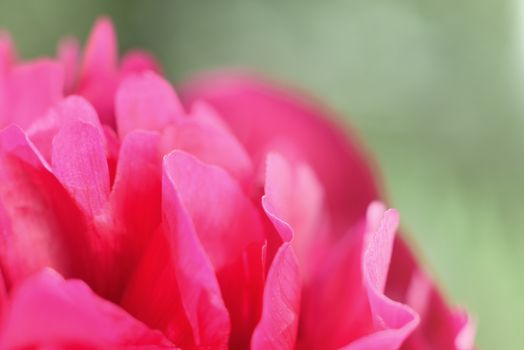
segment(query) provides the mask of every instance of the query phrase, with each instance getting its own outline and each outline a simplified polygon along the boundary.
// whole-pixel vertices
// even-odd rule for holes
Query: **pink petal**
[[[196,233],[195,227],[187,210],[183,207],[181,196],[178,192],[175,177],[176,163],[181,160],[183,165],[189,156],[178,153],[182,157],[177,159],[176,152],[164,158],[163,189],[163,209],[165,222],[170,232],[178,231],[177,246],[179,259],[177,266],[184,305],[194,331],[197,330],[195,338],[202,338],[201,344],[211,343],[206,339],[215,339],[215,344],[226,344],[229,333],[229,318],[223,304],[214,275],[211,271],[212,266],[206,256]],[[206,297],[199,296],[198,289]],[[183,256],[181,250],[187,253]]]
[[[268,216],[279,230],[284,241],[289,241],[293,238],[293,246],[304,272],[308,272],[311,265],[316,265],[316,260],[324,250],[326,227],[326,214],[323,206],[324,202],[323,191],[312,169],[303,164],[291,164],[278,154],[272,153],[267,158],[265,193],[262,199],[263,206]],[[283,224],[287,222],[288,228]]]
[[[372,320],[366,291],[363,287],[362,272],[362,255],[365,226],[364,222],[360,222],[345,234],[318,263],[304,289],[301,310],[299,348],[310,349],[337,349],[371,332],[372,328]],[[319,315],[323,316],[319,320]]]
[[[15,62],[16,58],[16,51],[12,42],[10,34],[7,32],[0,31],[0,76]]]
[[[145,248],[142,258],[129,281],[122,299],[121,304],[127,311],[150,327],[161,330],[169,339],[179,346],[185,348],[193,348],[197,343],[184,304],[181,287],[178,280],[178,259],[173,240],[164,227],[160,227],[153,236],[151,241]],[[205,285],[199,286],[196,280],[190,291],[205,289]],[[218,310],[208,310],[211,316],[214,312],[219,316]],[[199,311],[190,309],[191,313],[196,313]],[[208,274],[207,278],[212,279],[212,274]],[[195,333],[199,333],[198,324]],[[215,342],[212,338],[211,343]]]
[[[10,305],[6,316],[2,324],[0,342],[2,349],[39,348],[45,346],[64,348],[80,347],[84,348],[113,349],[146,348],[151,349],[175,349],[158,331],[151,330],[116,306],[98,297],[82,282],[78,280],[65,280],[52,270],[46,270],[41,273],[27,280],[13,291]]]
[[[377,218],[376,211],[373,204],[368,212],[368,225],[366,237],[366,248],[364,252],[362,264],[364,284],[368,296],[374,328],[372,333],[353,342],[343,349],[350,350],[392,350],[399,349],[407,337],[412,333],[419,323],[419,316],[410,308],[406,305],[398,303],[386,297],[384,292],[391,256],[395,234],[399,221],[398,213],[393,210],[386,211],[379,222],[374,222]]]
[[[230,331],[230,323],[228,314],[223,302],[213,268],[197,236],[192,220],[181,201],[173,174],[176,169],[175,153],[164,158],[162,199],[164,227],[160,229],[145,255],[130,285],[123,302],[126,308],[153,326],[160,328],[180,346],[220,349],[226,348]],[[193,332],[186,331],[188,322]]]
[[[120,69],[120,73],[121,77],[124,77],[134,73],[139,73],[149,71],[159,74],[161,70],[158,63],[152,55],[147,52],[138,50],[134,50],[125,54],[122,60]]]
[[[221,289],[224,302],[229,312],[231,321],[231,334],[229,340],[229,349],[242,349],[249,348],[252,333],[260,319],[262,308],[264,285],[267,273],[266,269],[267,261],[267,243],[251,243],[234,262],[227,265],[217,271],[217,276]]]
[[[36,120],[27,129],[27,134],[46,160],[50,161],[52,152],[52,142],[59,130],[66,126],[79,121],[94,126],[102,135],[104,132],[95,110],[84,98],[76,96],[69,96],[58,103],[52,108],[42,117]]]
[[[103,145],[103,136],[98,129],[90,124],[78,121],[64,126],[54,138],[52,148],[52,159],[53,171],[59,180],[68,190],[83,210],[90,215],[99,214],[106,205],[109,193],[109,175],[108,166]]]
[[[264,299],[262,317],[253,334],[251,345],[251,349],[294,349],[296,341],[299,315],[301,286],[300,288],[300,277],[297,260],[292,248],[288,243],[284,243],[277,253],[270,268],[264,290]]]
[[[117,70],[117,63],[118,57],[116,37],[112,23],[108,18],[103,17],[98,19],[90,35],[83,61],[76,93],[80,94],[91,102],[97,111],[102,123],[115,127],[113,101],[118,81]]]
[[[409,248],[404,241],[397,239],[395,243],[390,276],[388,278],[387,289],[387,296],[406,303],[419,313],[421,321],[419,326],[407,340],[404,346],[405,350],[423,350],[429,347],[435,347],[440,349],[461,350],[471,350],[475,348],[474,343],[475,327],[470,317],[463,311],[454,309],[448,305],[438,289],[418,264]]]
[[[207,253],[216,269],[233,260],[251,243],[264,241],[260,218],[256,208],[244,194],[236,182],[221,168],[204,164],[189,154],[179,151],[174,151],[169,157],[169,161],[165,163],[171,180],[183,205],[192,219],[195,229]]]
[[[117,40],[113,25],[110,19],[106,17],[102,17],[97,19],[91,32],[86,47],[81,75],[81,79],[85,79],[94,76],[102,76],[113,72],[116,68],[118,59]]]
[[[110,170],[114,172],[118,148],[115,144],[111,133],[102,127],[92,106],[81,97],[72,96],[63,100],[43,118],[34,123],[29,130],[31,138],[46,157],[52,161],[53,171],[83,211],[83,216],[87,225],[82,232],[75,232],[76,238],[74,242],[83,253],[75,255],[75,259],[78,264],[75,276],[85,278],[97,292],[109,296],[116,296],[121,285],[120,275],[116,275],[118,268],[125,269],[130,267],[121,261],[114,269],[114,261],[122,258],[116,255],[123,245],[114,243],[123,236],[114,232],[114,223],[107,218],[105,209],[107,204],[110,178]],[[97,257],[96,262],[91,262],[93,255]],[[78,242],[83,239],[84,247]],[[106,142],[106,135],[111,142]],[[100,274],[100,269],[106,273]],[[125,272],[121,277],[125,277]]]
[[[81,213],[62,186],[50,172],[48,166],[22,132],[14,125],[0,132],[0,211],[0,261],[5,281],[8,286],[45,266],[51,266],[68,275],[73,269],[71,257],[76,255],[79,244],[76,238],[71,235],[72,231],[79,234],[83,231],[83,221]]]
[[[386,280],[389,268],[395,233],[399,223],[399,216],[397,211],[393,210],[386,211],[383,215],[383,218],[376,216],[375,208],[373,202],[368,213],[368,232],[372,232],[368,236],[367,248],[364,254],[363,266],[365,278],[365,282],[378,292],[382,294],[384,291]],[[376,220],[382,220],[377,222]]]
[[[374,202],[369,208],[366,222],[362,221],[336,243],[333,249],[318,267],[310,282],[305,287],[300,328],[300,345],[307,348],[344,349],[364,349],[375,350],[398,349],[406,337],[412,332],[418,321],[417,315],[405,305],[394,302],[383,295],[383,288],[388,269],[394,235],[399,216],[392,210],[383,215],[383,205]],[[319,314],[324,314],[320,323],[318,319]]]
[[[153,133],[138,131],[130,133],[123,141],[119,155],[115,181],[110,197],[110,204],[112,216],[121,234],[117,235],[119,242],[118,247],[125,255],[119,260],[119,264],[123,271],[124,277],[135,267],[154,232],[161,223],[161,160],[158,148],[158,135]]]
[[[160,131],[166,126],[173,122],[179,117],[184,114],[183,109],[174,91],[168,82],[162,78],[151,72],[144,72],[144,73],[132,75],[123,81],[117,92],[116,99],[116,109],[117,127],[120,138],[123,138],[130,132],[137,129]]]
[[[457,331],[457,334],[455,338],[455,346],[457,350],[474,350],[475,348],[476,326],[474,320],[465,312],[455,312],[455,323]]]
[[[190,117],[181,120],[165,129],[162,138],[162,149],[166,154],[175,149],[183,150],[194,155],[199,159],[206,163],[220,166],[227,171],[238,180],[243,188],[247,188],[252,183],[253,177],[253,166],[250,158],[243,147],[231,133],[228,128],[212,109],[202,103],[198,103],[193,106]]]
[[[105,141],[106,139],[106,153],[109,171],[110,177],[110,183],[112,187],[115,179],[116,173],[116,168],[120,150],[120,141],[116,133],[112,128],[107,125],[103,125],[102,127]]]
[[[35,120],[45,114],[48,109],[62,98],[64,82],[64,77],[62,67],[57,63],[45,59],[41,59],[33,62],[21,64],[14,67],[5,73],[4,79],[0,76],[0,114],[0,127],[13,123],[25,129]]]
[[[76,38],[71,37],[64,39],[59,43],[57,57],[62,66],[64,70],[65,77],[64,78],[64,84],[65,82],[64,91],[66,93],[70,93],[76,85],[78,77],[78,73],[80,65],[80,46]]]
[[[8,303],[8,296],[7,287],[2,272],[0,272],[0,319],[3,319],[5,310],[6,310]],[[2,209],[0,204],[0,216],[4,215],[1,213]],[[1,217],[0,219],[0,223],[2,221]]]
[[[204,174],[193,179],[196,184],[202,182],[201,188],[208,189],[207,193],[201,189],[193,193],[184,190],[194,201],[191,215],[197,210],[202,213],[202,218],[207,219],[200,206],[197,196],[204,196],[202,203],[210,203],[208,208],[216,213],[206,225],[199,219],[199,228],[203,225],[216,227],[216,233],[212,227],[206,228],[204,232],[207,238],[201,238],[212,259],[218,255],[214,262],[225,303],[230,313],[232,328],[229,346],[238,347],[248,347],[251,333],[259,319],[262,299],[261,294],[265,277],[265,246],[262,242],[261,227],[254,208],[230,175],[236,178],[244,190],[252,179],[252,166],[249,158],[241,146],[231,134],[226,126],[206,105],[196,104],[189,118],[180,121],[165,130],[163,136],[164,152],[173,148],[182,149],[190,152],[201,160],[224,168],[229,174],[215,167],[201,164],[201,168],[212,174],[216,173],[220,180],[214,184],[215,174],[209,178]],[[181,180],[186,181],[191,180],[192,173],[188,172]],[[238,217],[245,217],[240,220],[234,217],[238,203]],[[218,201],[222,202],[216,208],[211,206]],[[229,234],[220,242],[220,235]],[[228,226],[233,227],[231,231],[223,228]],[[230,225],[228,221],[235,223]],[[200,236],[201,230],[197,230]],[[185,188],[182,184],[180,188]]]
[[[340,128],[335,127],[332,123],[326,120],[332,113],[306,99],[261,81],[233,73],[225,73],[205,76],[191,83],[183,91],[182,97],[187,106],[198,100],[203,100],[211,105],[227,123],[233,132],[254,158],[256,164],[262,165],[268,151],[276,151],[292,161],[301,161],[311,166],[325,189],[326,198],[335,234],[342,234],[361,217],[369,203],[378,196],[377,189],[366,158],[356,144],[348,140]]]
[[[66,276],[79,277],[89,282],[91,286],[104,295],[109,295],[114,283],[114,252],[112,238],[105,227],[96,227],[92,217],[83,211],[51,172],[48,164],[42,158],[20,129],[12,125],[0,134],[0,161],[3,165],[0,169],[0,221],[1,234],[0,247],[1,264],[8,287],[45,266],[53,267]]]

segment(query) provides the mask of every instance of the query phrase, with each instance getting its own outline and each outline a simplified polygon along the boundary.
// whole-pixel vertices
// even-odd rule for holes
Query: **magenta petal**
[[[310,266],[315,264],[315,258],[325,250],[325,234],[327,230],[326,214],[323,206],[324,202],[323,191],[312,169],[303,164],[291,164],[278,154],[272,153],[267,157],[265,193],[262,199],[263,206],[268,216],[273,222],[282,236],[283,241],[289,241],[293,238],[293,246],[304,272],[308,271]],[[294,233],[291,238],[291,229]],[[289,225],[288,229],[285,224]]]
[[[470,350],[474,349],[475,326],[468,314],[461,310],[454,309],[448,305],[438,288],[418,264],[412,252],[404,241],[397,239],[395,243],[391,267],[386,289],[387,295],[396,300],[404,302],[411,306],[414,310],[420,314],[420,325],[407,340],[404,345],[405,350],[424,350],[431,346],[446,350]]]
[[[191,218],[182,204],[173,177],[175,167],[173,155],[168,155],[164,160],[162,191],[163,226],[157,232],[146,252],[124,296],[123,305],[132,313],[154,327],[160,328],[178,345],[188,348],[226,349],[230,332],[230,319],[222,299],[219,286],[212,266],[196,234]]]
[[[368,164],[360,149],[344,135],[342,131],[325,118],[333,114],[306,99],[262,81],[233,73],[225,73],[206,76],[191,83],[182,91],[182,97],[187,106],[198,100],[202,100],[210,104],[226,122],[259,166],[263,164],[268,151],[275,151],[293,161],[299,160],[311,166],[325,189],[327,202],[335,235],[344,233],[346,229],[359,220],[370,202],[378,197],[376,186]]]
[[[52,159],[53,171],[57,177],[68,190],[83,210],[87,213],[93,215],[99,214],[107,203],[109,192],[109,172],[103,144],[103,136],[97,128],[87,123],[81,122],[76,122],[65,126],[58,132],[53,141],[52,152]]]
[[[468,313],[464,311],[458,311],[454,313],[455,323],[456,335],[454,343],[456,350],[475,350],[476,325],[474,321]]]
[[[159,135],[151,132],[135,131],[127,136],[122,143],[118,160],[116,176],[111,195],[111,201],[115,216],[121,220],[129,229],[137,233],[130,235],[136,237],[142,234],[151,234],[157,228],[161,220],[160,209],[161,197],[161,159],[158,149]]]
[[[369,333],[372,329],[372,323],[367,295],[362,283],[362,254],[365,226],[364,222],[360,222],[345,234],[318,263],[311,276],[304,287],[301,311],[300,334],[300,347],[311,349],[321,348],[326,349],[337,349]],[[318,315],[323,315],[320,321]]]
[[[0,261],[5,281],[9,286],[18,280],[45,266],[51,266],[66,274],[71,272],[70,254],[74,254],[71,244],[71,232],[81,231],[82,216],[65,190],[50,172],[49,167],[23,133],[17,126],[11,126],[0,132],[0,210]]]
[[[192,154],[203,162],[221,167],[237,179],[243,188],[247,188],[251,184],[253,177],[253,166],[250,158],[243,147],[223,122],[210,107],[202,103],[197,103],[192,108],[190,116],[164,129],[162,140],[162,148],[164,153],[168,153],[175,149],[182,150]]]
[[[384,213],[382,219],[377,215],[376,204],[372,204],[368,211],[368,224],[365,244],[366,248],[362,259],[362,264],[364,284],[368,296],[374,327],[374,331],[369,335],[355,341],[343,348],[347,350],[394,350],[399,349],[407,337],[412,333],[419,323],[419,316],[409,306],[394,301],[385,296],[384,290],[388,273],[395,234],[399,221],[398,213],[394,210],[389,210]]]
[[[91,184],[82,181],[82,186],[76,185],[78,167],[73,163],[79,159],[65,158],[58,168],[64,183],[71,187],[65,188],[50,171],[49,167],[25,136],[22,131],[12,125],[0,134],[0,202],[4,214],[0,215],[2,231],[1,242],[1,264],[8,287],[18,280],[46,266],[52,267],[67,277],[73,276],[85,279],[98,292],[109,293],[114,283],[114,249],[111,245],[112,237],[106,229],[95,226],[92,208],[80,206],[96,203],[97,198],[92,197],[93,188],[83,186]],[[67,145],[68,149],[85,149],[86,145],[80,134],[77,140],[84,143],[81,148],[77,144]],[[87,161],[82,169],[92,175],[89,167],[91,163]],[[89,128],[94,134],[99,135],[95,127],[77,122]]]
[[[88,41],[80,73],[76,92],[89,100],[95,108],[103,123],[114,127],[114,94],[118,83],[117,68],[118,55],[116,37],[112,23],[108,18],[102,17],[95,24]]]
[[[168,158],[165,167],[181,201],[191,218],[196,231],[214,266],[217,269],[237,258],[249,243],[260,242],[264,240],[261,221],[256,208],[242,191],[234,179],[222,169],[214,166],[204,164],[191,155],[180,151],[174,151]]]
[[[166,157],[164,161],[163,194],[163,211],[166,225],[174,240],[174,251],[178,261],[176,263],[177,274],[185,309],[194,332],[197,344],[212,344],[224,346],[227,342],[230,330],[229,317],[223,303],[217,282],[210,263],[199,240],[189,214],[182,204],[174,176],[177,159],[175,153]]]
[[[182,348],[193,348],[196,344],[192,327],[186,313],[177,276],[177,259],[170,233],[166,231],[165,227],[160,227],[155,233],[144,251],[142,258],[133,274],[129,280],[120,304],[135,317],[151,327],[162,331],[169,339]],[[197,290],[196,286],[191,290]],[[214,310],[210,310],[211,315]]]
[[[103,349],[123,349],[136,348],[161,349],[176,349],[157,331],[151,330],[116,306],[98,297],[82,282],[78,280],[65,280],[52,270],[45,270],[39,274],[27,280],[13,291],[8,311],[2,323],[0,343],[2,349],[40,348],[46,346],[61,348],[70,348],[75,347]]]
[[[58,102],[63,95],[64,77],[63,69],[58,63],[44,59],[28,63],[18,65],[9,70],[2,79],[2,74],[0,74],[0,117],[0,127],[13,123],[24,129],[28,127],[33,121],[45,114],[48,108]]]
[[[80,46],[76,38],[71,37],[65,39],[60,42],[58,48],[57,57],[62,66],[64,70],[64,93],[70,93],[73,89],[77,82],[80,63]]]
[[[52,147],[52,143],[54,138],[60,129],[67,125],[80,121],[89,124],[98,129],[101,134],[103,130],[95,110],[85,99],[77,96],[69,96],[58,103],[52,108],[42,117],[34,121],[27,130],[27,134],[46,160],[51,161]]]
[[[109,200],[113,219],[118,229],[122,233],[118,235],[118,246],[123,255],[119,260],[119,264],[125,276],[134,268],[139,260],[144,249],[147,245],[161,221],[161,159],[158,149],[159,136],[154,133],[138,131],[130,133],[123,141],[120,151],[114,184]]]
[[[81,75],[81,80],[95,76],[103,76],[109,73],[113,73],[116,68],[118,59],[117,44],[117,39],[113,25],[110,19],[105,17],[101,17],[96,22],[89,37],[85,52]]]
[[[7,307],[8,303],[8,297],[7,288],[6,284],[4,280],[3,273],[0,272],[0,319],[3,319],[4,313]],[[2,215],[1,211],[0,213],[0,217]],[[2,210],[0,206],[0,211]],[[1,223],[1,218],[0,221]]]
[[[261,319],[256,328],[253,334],[251,344],[251,349],[283,349],[294,349],[296,341],[299,316],[301,288],[300,276],[297,259],[292,248],[288,243],[284,243],[277,252],[270,268],[264,290],[263,309]]]
[[[131,75],[123,81],[117,92],[116,99],[116,109],[117,127],[119,136],[123,138],[131,131],[140,129],[145,130],[161,131],[165,127],[174,121],[183,114],[183,109],[171,85],[164,79],[151,72],[143,72],[145,73]]]
[[[2,76],[9,67],[14,63],[16,58],[16,54],[14,46],[9,33],[7,32],[0,31],[0,76]]]
[[[231,320],[231,335],[229,339],[229,349],[240,349],[249,348],[252,333],[260,319],[262,308],[264,284],[266,279],[267,253],[267,243],[251,243],[238,258],[232,263],[217,271],[217,275],[225,304],[229,312]]]
[[[399,224],[399,216],[397,211],[393,210],[386,211],[382,218],[376,214],[379,214],[374,210],[377,204],[373,203],[368,210],[368,237],[367,248],[364,253],[363,262],[363,272],[365,279],[365,283],[372,289],[383,295],[390,263],[395,233]]]
[[[152,55],[144,51],[137,50],[126,53],[122,60],[120,71],[120,76],[123,77],[135,73],[139,73],[149,71],[156,73],[160,73],[160,68],[158,63]]]
[[[430,280],[421,272],[416,272],[413,277],[409,287],[406,302],[420,315],[421,321],[420,325],[417,329],[408,339],[404,347],[408,350],[422,350],[432,347],[444,350],[470,350],[474,349],[474,342],[475,328],[473,322],[465,312],[458,310],[452,310],[446,305],[444,300]]]

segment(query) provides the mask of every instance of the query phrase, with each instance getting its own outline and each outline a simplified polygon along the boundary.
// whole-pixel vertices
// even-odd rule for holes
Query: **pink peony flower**
[[[9,35],[0,35],[0,349],[72,348],[77,349],[247,349],[474,349],[474,326],[465,312],[449,307],[433,282],[417,262],[404,240],[396,234],[400,218],[394,209],[385,210],[368,160],[357,144],[330,121],[331,114],[309,100],[255,78],[234,73],[210,74],[187,84],[179,100],[170,84],[159,75],[158,65],[146,53],[134,52],[118,62],[115,36],[109,19],[97,21],[82,59],[77,42],[69,39],[59,46],[58,60],[40,59],[30,62],[18,62]]]

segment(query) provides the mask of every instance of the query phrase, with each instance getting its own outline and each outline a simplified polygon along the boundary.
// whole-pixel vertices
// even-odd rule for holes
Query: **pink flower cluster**
[[[82,54],[76,40],[68,39],[59,46],[57,58],[20,62],[7,33],[0,37],[0,349],[343,349],[347,350],[440,349],[474,349],[474,328],[466,313],[449,307],[425,271],[420,267],[404,240],[396,234],[400,218],[394,209],[385,210],[369,162],[356,143],[329,120],[330,113],[309,100],[259,79],[234,73],[221,73],[202,76],[182,87],[180,97],[159,73],[158,65],[147,53],[133,52],[119,59],[114,31],[109,19],[98,20]]]

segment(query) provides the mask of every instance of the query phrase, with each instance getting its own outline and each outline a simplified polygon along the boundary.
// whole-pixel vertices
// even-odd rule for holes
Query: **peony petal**
[[[77,82],[80,63],[80,46],[77,39],[73,37],[63,39],[59,44],[57,55],[58,60],[61,64],[64,70],[64,92],[67,94],[72,92]]]
[[[205,163],[216,165],[223,168],[239,181],[244,190],[248,188],[252,182],[253,178],[253,166],[250,158],[243,147],[223,122],[210,107],[202,103],[198,103],[193,106],[190,117],[183,119],[163,130],[162,145],[163,153],[167,154],[175,149],[182,150],[192,154]]]
[[[181,199],[192,218],[198,234],[216,269],[224,300],[231,316],[232,330],[229,346],[244,347],[249,346],[250,335],[260,315],[261,294],[265,273],[265,245],[263,241],[261,222],[256,209],[236,182],[230,175],[220,168],[202,163],[194,157],[182,152],[174,152],[171,156],[174,160],[173,178]],[[231,164],[225,168],[247,180],[248,176],[243,176],[233,170],[235,164],[246,164],[244,174],[248,173],[251,165],[245,152],[240,154],[245,158],[245,163],[235,150],[241,151],[241,146],[230,142],[235,141],[225,126],[201,105],[201,110],[193,113],[191,117],[179,124],[176,140],[183,149],[191,149],[199,158],[209,159],[212,163]]]
[[[135,50],[125,54],[122,60],[120,71],[121,78],[134,73],[139,73],[149,71],[159,74],[161,70],[159,64],[153,56],[147,52],[139,50]]]
[[[55,272],[50,270],[44,271],[27,280],[13,291],[10,305],[1,329],[0,344],[2,349],[38,348],[46,346],[60,348],[121,349],[137,348],[150,349],[176,349],[157,331],[151,330],[116,306],[98,297],[82,282],[78,280],[65,280]]]
[[[191,218],[182,204],[173,175],[175,168],[175,155],[171,154],[164,159],[162,201],[164,226],[158,231],[129,286],[123,301],[126,308],[149,324],[162,330],[180,346],[219,349],[226,349],[230,330],[230,322],[211,263],[207,257],[195,231]],[[192,331],[187,331],[188,323]]]
[[[378,217],[373,204],[368,211],[368,224],[365,242],[366,248],[363,255],[362,262],[364,285],[368,296],[374,328],[372,333],[353,342],[343,349],[348,350],[394,350],[399,349],[407,337],[412,333],[419,323],[419,316],[407,305],[398,303],[386,297],[384,292],[391,256],[395,234],[399,221],[398,213],[394,210],[387,210],[379,222],[375,221]]]
[[[51,172],[49,165],[42,158],[20,129],[12,125],[0,134],[0,160],[3,165],[0,169],[0,206],[3,213],[0,217],[0,227],[2,231],[0,251],[1,264],[8,287],[17,281],[47,266],[52,267],[67,276],[83,278],[102,295],[113,296],[119,280],[115,279],[113,238],[110,230],[94,221],[91,213],[81,209],[64,187]],[[81,194],[82,188],[72,188],[74,194]],[[75,178],[73,169],[71,176]]]
[[[95,110],[84,98],[77,96],[69,96],[58,103],[52,108],[42,117],[33,122],[27,130],[27,134],[46,160],[50,161],[52,152],[52,142],[59,130],[66,126],[79,121],[94,126],[102,135],[104,132]],[[105,137],[103,141],[105,144]]]
[[[118,59],[117,40],[113,25],[110,19],[106,17],[102,17],[98,18],[90,34],[86,48],[82,70],[82,79],[91,76],[101,76],[115,71]]]
[[[237,183],[221,168],[204,164],[191,155],[180,151],[175,151],[169,156],[169,161],[165,164],[181,201],[191,218],[198,235],[216,269],[237,258],[249,243],[264,241],[261,221],[256,208],[242,192]]]
[[[16,51],[10,35],[8,32],[4,32],[0,30],[0,76],[15,62],[16,58]]]
[[[392,301],[384,296],[383,291],[388,269],[395,229],[398,222],[398,214],[392,210],[383,215],[383,204],[372,203],[369,208],[366,222],[362,221],[336,243],[333,249],[323,260],[306,287],[303,295],[302,316],[299,334],[301,334],[300,345],[306,348],[377,350],[386,349],[398,349],[406,337],[412,332],[418,321],[418,316],[407,306]],[[317,321],[320,314],[324,314],[321,324]],[[329,314],[324,310],[330,310]]]
[[[455,324],[457,332],[454,343],[456,350],[474,350],[475,348],[476,326],[474,321],[467,313],[463,311],[464,312],[455,312]]]
[[[109,171],[103,145],[103,136],[97,128],[87,123],[78,121],[64,126],[54,138],[52,148],[52,160],[53,172],[76,200],[85,213],[94,216],[101,213],[107,202],[109,191]]]
[[[231,320],[231,333],[229,341],[229,349],[244,349],[249,348],[252,333],[260,319],[262,308],[264,284],[265,283],[267,259],[267,243],[251,243],[238,258],[232,263],[225,266],[216,273],[220,284],[224,302],[229,312]]]
[[[200,337],[200,344],[216,344],[222,346],[227,343],[227,339],[229,335],[229,318],[223,304],[210,262],[205,255],[204,250],[200,243],[193,223],[189,214],[182,204],[181,195],[178,191],[175,175],[177,161],[187,161],[190,156],[175,152],[164,159],[163,189],[163,210],[165,217],[165,221],[170,232],[178,231],[178,235],[174,234],[177,240],[176,245],[179,260],[176,265],[179,273],[179,283],[181,288],[183,302],[198,343]],[[204,295],[199,296],[200,292]]]
[[[353,224],[359,220],[372,200],[378,198],[377,189],[368,163],[360,149],[343,134],[341,130],[325,119],[331,113],[309,101],[256,79],[233,73],[225,73],[205,76],[187,85],[182,94],[183,99],[187,106],[198,100],[203,100],[211,105],[227,123],[233,132],[254,158],[256,164],[262,165],[268,151],[276,151],[292,161],[301,161],[311,166],[324,187],[333,230],[335,235],[343,234]]]
[[[116,174],[116,170],[120,149],[120,141],[116,133],[112,128],[107,125],[102,126],[104,137],[105,142],[106,140],[106,154],[108,165],[110,177],[110,183],[112,187],[115,179]]]
[[[312,266],[316,265],[317,261],[325,250],[325,246],[327,227],[326,216],[323,205],[324,201],[322,188],[311,168],[303,164],[291,164],[277,153],[268,154],[266,171],[265,194],[262,199],[262,203],[267,215],[279,229],[283,241],[291,241],[296,252],[303,272],[308,274]],[[287,223],[288,228],[282,223]]]
[[[8,124],[10,120],[9,117],[7,89],[8,89],[7,82],[7,74],[10,68],[15,60],[16,53],[9,33],[0,30],[0,128]]]
[[[177,266],[178,262],[173,240],[165,228],[161,227],[156,232],[147,246],[141,260],[129,281],[122,299],[121,304],[127,311],[150,327],[161,330],[169,339],[182,348],[193,348],[197,343],[193,334],[193,330],[185,311],[177,274]],[[190,290],[198,290],[206,286],[195,286]],[[209,310],[213,315],[213,310]]]
[[[338,241],[314,269],[311,277],[304,287],[301,310],[301,321],[299,326],[300,342],[299,348],[310,349],[337,349],[367,334],[372,331],[372,323],[367,294],[363,287],[361,262],[365,229],[365,222],[360,222],[347,232],[342,239]],[[319,320],[319,315],[323,316]]]
[[[403,348],[407,350],[422,350],[432,347],[447,350],[471,350],[475,348],[474,341],[475,327],[470,317],[463,311],[454,309],[447,305],[443,297],[435,285],[418,265],[411,251],[404,241],[397,239],[392,259],[391,273],[388,279],[386,291],[391,298],[407,303],[420,315],[420,325],[406,341]]]
[[[6,164],[10,164],[6,169],[6,177],[11,180],[6,187],[5,197],[10,209],[8,219],[14,222],[5,225],[13,228],[6,231],[6,246],[14,251],[13,261],[18,261],[18,265],[14,264],[13,280],[19,275],[23,276],[43,266],[51,266],[67,276],[79,277],[88,282],[99,293],[110,298],[115,298],[120,287],[117,275],[119,265],[115,264],[117,250],[115,244],[116,239],[113,224],[107,216],[106,208],[109,194],[109,178],[108,167],[103,147],[103,137],[101,128],[82,120],[81,107],[75,115],[78,120],[66,121],[54,138],[52,146],[52,155],[53,175],[46,162],[35,150],[33,146],[29,147],[22,132],[15,128],[5,129],[19,131],[6,134]],[[30,213],[29,219],[24,217],[26,211]],[[28,260],[23,254],[34,257]],[[22,187],[13,187],[21,182]],[[43,255],[32,254],[33,250]],[[16,266],[21,267],[22,271],[17,271]],[[34,236],[28,236],[27,232],[31,232]]]
[[[21,64],[14,67],[5,73],[3,80],[0,73],[0,96],[0,114],[0,127],[13,123],[25,129],[34,121],[45,114],[48,109],[61,99],[63,95],[64,77],[63,69],[58,63],[45,59],[41,59],[33,62]]]
[[[79,77],[79,81],[76,92],[89,100],[95,108],[103,124],[106,124],[114,127],[115,122],[114,119],[113,100],[118,81],[117,70],[117,62],[118,58],[117,45],[117,41],[113,26],[110,20],[105,17],[97,19],[88,41]]]
[[[377,217],[374,202],[368,211],[368,232],[372,232],[368,236],[367,248],[364,254],[363,266],[366,282],[378,292],[383,294],[385,286],[387,275],[389,268],[395,233],[399,223],[399,216],[397,211],[393,210],[386,211],[383,215],[383,218]],[[374,221],[378,219],[382,221]]]
[[[119,241],[117,245],[124,255],[119,260],[119,264],[123,271],[124,279],[137,264],[143,251],[161,222],[161,160],[158,148],[158,142],[159,138],[157,134],[140,131],[130,133],[124,140],[120,152],[114,185],[110,197],[110,204],[112,216],[115,220],[115,224],[122,233],[117,236]]]
[[[264,290],[264,301],[261,319],[254,332],[251,343],[251,349],[294,349],[296,341],[299,315],[301,286],[300,288],[300,277],[297,259],[292,248],[288,243],[284,243],[277,253],[270,268]]]
[[[6,310],[8,303],[8,296],[7,287],[4,278],[3,274],[0,270],[0,319],[3,319],[5,310]],[[4,210],[3,209],[0,203],[0,224],[3,220],[1,217],[6,214],[2,212]],[[0,231],[1,229],[1,225],[0,227]]]
[[[83,231],[83,218],[78,208],[61,185],[50,172],[49,167],[23,133],[17,126],[11,126],[0,132],[0,211],[0,261],[4,278],[8,287],[17,281],[45,266],[51,266],[65,274],[70,274],[73,269],[71,257],[77,255],[79,247],[78,238],[71,236],[72,231],[79,234]]]
[[[179,117],[184,114],[183,109],[174,91],[168,82],[162,78],[151,72],[145,72],[140,74],[135,74],[130,76],[124,80],[118,90],[116,97],[116,109],[117,127],[119,136],[123,138],[130,132],[137,129],[159,131],[174,121]]]

